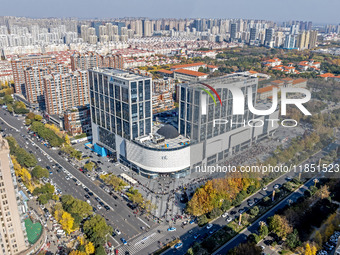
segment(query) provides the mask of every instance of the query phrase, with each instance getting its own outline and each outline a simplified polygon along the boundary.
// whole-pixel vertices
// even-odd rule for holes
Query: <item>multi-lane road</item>
[[[201,228],[195,224],[191,225],[186,225],[183,229],[178,223],[175,227],[178,229],[174,232],[167,232],[166,230],[169,226],[156,224],[152,221],[148,221],[145,217],[135,216],[120,196],[117,193],[118,199],[115,199],[105,191],[98,186],[89,178],[77,169],[55,151],[47,148],[34,138],[30,137],[26,128],[21,128],[24,120],[13,116],[6,111],[0,108],[0,119],[2,128],[7,128],[5,134],[11,134],[17,140],[18,144],[34,154],[38,158],[42,160],[37,163],[43,167],[50,166],[53,173],[50,178],[64,194],[69,194],[79,199],[86,201],[88,199],[84,196],[89,193],[84,190],[84,186],[88,188],[94,195],[89,198],[92,205],[98,208],[98,203],[94,197],[99,197],[102,202],[110,207],[108,211],[103,208],[96,212],[106,218],[108,222],[114,229],[118,228],[122,234],[113,237],[108,237],[115,247],[120,246],[119,253],[123,255],[126,250],[133,254],[148,254],[158,249],[160,244],[163,244],[178,236],[183,242],[183,247],[178,250],[170,250],[165,254],[184,254],[193,242],[199,240],[199,238],[195,239],[195,234],[200,234],[200,236],[209,235],[211,231],[215,231],[227,224],[226,218],[220,217],[212,222],[213,226],[210,230],[205,227]],[[259,200],[271,193],[274,189],[274,185],[281,185],[294,176],[294,173],[289,173],[280,177],[268,185],[266,190],[261,190],[244,200],[239,207],[230,209],[229,214],[233,219],[239,217],[239,209],[249,209],[249,201]],[[253,231],[257,226],[256,222],[244,231],[226,244],[215,254],[224,254],[228,250],[234,247],[245,239],[247,235]],[[287,199],[295,199],[304,193],[299,190],[293,193],[290,197],[285,199],[260,218],[260,220],[268,217],[287,203]],[[336,140],[337,144],[333,144],[322,151],[316,154],[304,163],[316,162],[322,156],[339,145],[339,139]],[[61,171],[57,172],[53,166],[57,162],[65,171]],[[128,242],[127,246],[122,245],[120,238],[125,238]],[[73,177],[83,184],[78,186],[73,179]],[[66,177],[68,172],[72,177],[68,180]]]
[[[15,117],[11,115],[3,109],[0,109],[1,127],[7,129],[4,133],[10,134],[15,138],[20,146],[33,153],[37,159],[39,158],[38,164],[43,167],[50,166],[53,174],[50,175],[50,178],[64,194],[69,194],[79,199],[86,200],[85,195],[88,193],[84,190],[84,186],[88,188],[93,194],[89,199],[92,205],[98,208],[98,203],[95,199],[95,197],[99,197],[102,202],[110,207],[108,211],[103,208],[96,212],[107,219],[109,225],[120,230],[121,234],[114,237],[112,243],[115,247],[121,244],[120,238],[123,238],[127,240],[137,236],[149,227],[155,227],[155,223],[146,219],[146,218],[134,215],[131,209],[126,206],[126,202],[117,194],[118,199],[115,199],[101,188],[99,186],[95,185],[93,181],[63,158],[56,151],[49,149],[43,145],[35,138],[30,137],[26,128],[23,127],[23,119]],[[65,171],[61,171],[57,172],[53,165],[57,162]],[[84,185],[77,185],[76,182],[72,179],[74,176],[77,180]],[[67,172],[72,176],[68,181],[66,178]]]

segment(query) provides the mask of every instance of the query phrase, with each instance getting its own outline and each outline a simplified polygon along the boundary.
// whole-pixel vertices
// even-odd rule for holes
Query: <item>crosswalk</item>
[[[139,254],[141,253],[139,252],[148,246],[156,242],[165,236],[165,235],[156,231],[151,232],[153,233],[145,233],[145,235],[142,235],[134,240],[130,243],[127,244],[129,245],[122,246],[118,248],[119,252],[119,255],[121,254],[125,254],[126,251],[129,251],[130,254]]]

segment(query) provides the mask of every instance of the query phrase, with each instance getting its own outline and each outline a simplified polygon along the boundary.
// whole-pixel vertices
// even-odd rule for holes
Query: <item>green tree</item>
[[[105,240],[105,236],[108,234],[111,234],[113,230],[112,227],[108,226],[105,221],[105,219],[101,216],[97,214],[96,215],[92,217],[84,223],[83,228],[83,230],[85,234],[87,239],[92,242],[95,246],[98,246],[103,244]]]
[[[35,166],[31,173],[32,177],[36,179],[40,179],[40,178],[44,177],[48,178],[49,176],[49,171],[45,168],[42,167],[38,165],[36,166]]]
[[[12,104],[13,102],[14,101],[12,96],[10,95],[5,95],[4,98],[5,103],[8,104]]]
[[[101,245],[97,247],[95,251],[95,255],[106,255],[105,249],[104,249],[102,245]]]
[[[254,207],[250,209],[250,213],[253,217],[254,216],[258,215],[259,211],[259,210],[258,206],[254,206]]]
[[[208,219],[206,215],[205,214],[198,217],[198,225],[201,226],[206,225],[204,224],[208,223]]]
[[[299,239],[299,235],[297,229],[293,229],[295,230],[293,232],[288,234],[287,236],[285,245],[290,249],[292,250],[301,245],[301,241]]]

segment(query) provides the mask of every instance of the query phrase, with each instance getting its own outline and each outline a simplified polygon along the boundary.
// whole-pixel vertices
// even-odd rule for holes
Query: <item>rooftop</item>
[[[102,73],[107,75],[114,76],[118,78],[120,78],[128,80],[136,80],[141,79],[148,78],[150,77],[134,74],[134,73],[118,69],[108,68],[97,68],[99,67],[92,69],[93,71]]]
[[[178,133],[177,129],[171,125],[159,123],[157,123],[153,125],[153,132],[151,135],[147,135],[136,138],[135,141],[147,147],[157,149],[173,149],[182,147],[190,144],[190,139],[189,139]]]
[[[193,71],[185,69],[176,69],[178,70],[174,70],[174,72],[188,75],[192,76],[196,76],[198,77],[203,76],[207,76],[208,74],[201,72]]]

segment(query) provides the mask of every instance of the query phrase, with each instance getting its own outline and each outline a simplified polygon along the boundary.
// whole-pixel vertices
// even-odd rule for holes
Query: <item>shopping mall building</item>
[[[93,142],[95,146],[103,148],[107,153],[112,154],[122,163],[141,175],[149,178],[153,178],[163,175],[169,175],[176,178],[187,176],[199,165],[208,165],[225,162],[228,157],[248,147],[253,143],[272,135],[278,126],[265,119],[278,119],[278,110],[267,116],[253,116],[245,103],[243,115],[233,115],[233,92],[229,89],[230,85],[240,88],[245,96],[249,97],[248,93],[252,93],[253,104],[255,104],[258,81],[256,77],[239,75],[231,76],[225,76],[206,80],[202,83],[189,83],[181,84],[178,90],[179,96],[178,125],[177,129],[171,125],[159,123],[153,120],[152,109],[152,79],[117,69],[103,68],[89,70],[90,96]],[[263,126],[247,124],[251,119],[253,123],[259,121]],[[219,96],[219,101],[217,96],[209,92],[212,87]]]

